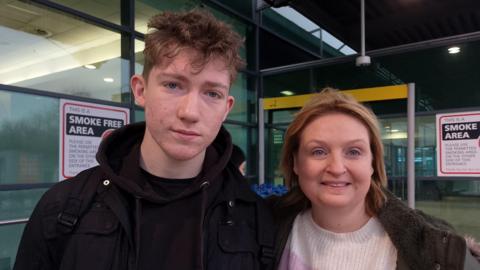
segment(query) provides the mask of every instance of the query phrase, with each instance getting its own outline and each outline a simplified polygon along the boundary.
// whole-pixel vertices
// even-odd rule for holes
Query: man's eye
[[[168,82],[164,84],[165,87],[170,89],[174,89],[178,88],[178,84],[174,82]]]
[[[206,95],[212,98],[221,99],[222,97],[223,96],[219,93],[215,91],[209,91],[205,94],[208,94]]]

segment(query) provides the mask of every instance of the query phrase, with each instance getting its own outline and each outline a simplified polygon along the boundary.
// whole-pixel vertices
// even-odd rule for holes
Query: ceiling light
[[[110,83],[114,82],[114,79],[109,77],[107,77],[103,79],[105,82]]]
[[[87,64],[83,66],[85,67],[84,68],[92,70],[96,69],[96,66],[91,64]]]
[[[290,96],[294,94],[294,92],[287,90],[283,90],[285,91],[281,91],[280,93],[287,96]]]
[[[399,130],[397,129],[392,129],[391,132],[399,132]]]
[[[448,48],[448,52],[451,54],[455,54],[460,52],[460,47],[455,47],[457,46]]]

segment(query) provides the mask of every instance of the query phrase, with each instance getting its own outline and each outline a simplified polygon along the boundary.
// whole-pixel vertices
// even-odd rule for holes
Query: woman
[[[277,237],[276,262],[278,269],[403,269],[417,270],[426,269],[480,269],[480,265],[467,247],[466,240],[454,233],[452,228],[446,223],[411,209],[385,189],[386,183],[386,175],[383,160],[383,148],[376,117],[372,112],[349,96],[332,89],[326,89],[309,101],[296,116],[286,132],[281,164],[285,179],[290,192],[273,204],[281,226]]]

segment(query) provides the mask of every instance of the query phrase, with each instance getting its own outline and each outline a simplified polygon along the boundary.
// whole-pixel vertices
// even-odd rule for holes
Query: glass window
[[[409,52],[374,58],[372,62],[376,62],[381,66],[383,73],[379,73],[378,76],[388,76],[397,78],[405,82],[413,82],[416,86],[416,103],[417,111],[426,111],[452,109],[466,107],[478,107],[480,103],[480,91],[478,91],[478,85],[480,85],[480,76],[478,76],[478,64],[476,59],[480,59],[480,40],[475,42],[463,43],[459,44],[460,52],[451,55],[448,50],[449,46],[445,46]]]
[[[306,94],[313,92],[312,90],[310,73],[306,70],[301,70],[299,71],[289,72],[276,75],[266,76],[264,77],[263,82],[264,97],[275,97]]]
[[[128,61],[120,59],[120,34],[115,33],[70,17],[58,12],[36,5],[31,5],[26,2],[14,0],[0,3],[1,16],[0,25],[0,35],[2,39],[0,46],[0,84],[12,85],[99,99],[121,102],[122,77],[128,76]]]
[[[102,19],[116,24],[120,24],[120,18],[121,14],[120,5],[120,0],[104,0],[100,1],[96,0],[81,0],[83,1],[75,0],[50,0],[50,1],[58,3],[73,9],[79,10],[80,11]]]
[[[18,219],[29,218],[34,208],[39,200],[46,190],[45,187],[41,189],[36,189],[14,190],[4,190],[0,191],[0,219],[1,221]]]
[[[262,13],[262,22],[263,26],[307,50],[318,55],[319,54],[324,57],[329,57],[342,56],[357,53],[348,46],[301,14],[291,7],[281,7],[279,8],[271,8],[265,9]]]
[[[234,107],[229,114],[228,117],[229,120],[233,120],[247,122],[251,122],[256,120],[256,95],[253,87],[255,81],[251,77],[243,73],[238,73],[237,79],[231,87],[230,93],[235,99]]]
[[[265,27],[291,41],[298,44],[305,49],[317,54],[320,53],[320,40],[309,32],[319,27],[317,26],[303,16],[299,15],[295,17],[297,19],[290,19],[286,16],[297,11],[290,8],[267,8],[262,13],[262,23]],[[309,25],[305,27],[301,27],[298,23],[300,21],[304,21]]]
[[[25,225],[26,224],[17,224],[13,225],[0,225],[0,269],[8,270],[13,268],[18,247]]]
[[[162,11],[173,11],[188,10],[193,8],[198,7],[198,1],[194,0],[173,0],[165,1],[145,0],[140,1],[135,1],[135,30],[142,33],[147,33],[147,25],[150,18],[156,15]]]
[[[143,51],[145,47],[145,43],[144,42],[139,40],[135,40],[134,49],[135,47],[135,74],[142,74],[144,65],[144,58]]]
[[[256,134],[252,133],[256,130],[246,126],[225,123],[224,126],[229,132],[231,135],[233,144],[235,144],[241,148],[245,154],[247,162],[246,170],[247,174],[247,178],[253,183],[258,183],[257,174],[257,151]]]
[[[31,183],[54,182],[58,180],[59,130],[59,106],[58,99],[25,94],[8,92],[0,90],[0,184],[13,183]]]
[[[266,171],[265,176],[265,183],[272,183],[277,185],[280,184],[284,185],[284,179],[279,167],[281,156],[281,151],[283,146],[285,129],[281,127],[276,127],[274,128],[269,128],[265,130],[265,136],[266,140],[265,145],[266,149],[265,154],[265,167]]]
[[[253,6],[252,6],[255,1],[237,0],[213,0],[213,1],[230,8],[234,11],[239,13],[247,17],[251,18],[252,16],[252,10]]]
[[[134,121],[137,122],[145,121],[145,114],[144,110],[140,109],[135,109],[135,117]]]
[[[270,123],[274,124],[277,126],[282,124],[286,127],[293,119],[295,115],[299,110],[301,108],[295,108],[297,109],[292,109],[286,110],[288,109],[282,110],[268,110],[269,118],[272,118],[267,122]]]
[[[454,227],[461,235],[470,235],[478,239],[480,238],[480,221],[479,217],[480,209],[480,180],[450,180],[427,181],[417,181],[416,190],[416,208],[421,210],[436,217],[444,219],[454,226]]]

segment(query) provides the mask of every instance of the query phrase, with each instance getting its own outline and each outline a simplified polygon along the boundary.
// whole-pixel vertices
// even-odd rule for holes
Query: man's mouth
[[[193,136],[198,136],[200,135],[196,132],[188,130],[180,129],[174,129],[173,131],[180,134],[184,135]]]

